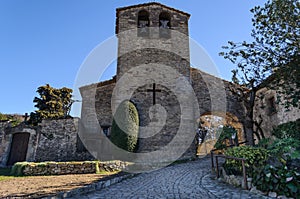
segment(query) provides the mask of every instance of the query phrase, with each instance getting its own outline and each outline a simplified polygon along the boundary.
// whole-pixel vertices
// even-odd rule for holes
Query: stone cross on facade
[[[153,83],[153,88],[151,89],[147,89],[147,92],[153,92],[153,105],[157,104],[156,103],[156,92],[161,92],[161,90],[160,89],[156,89],[156,85],[157,84]]]

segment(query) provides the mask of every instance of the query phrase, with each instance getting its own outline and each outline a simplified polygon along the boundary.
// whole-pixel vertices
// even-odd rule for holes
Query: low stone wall
[[[121,161],[107,161],[105,162],[98,162],[98,166],[100,171],[110,171],[123,170],[130,165],[130,163]]]
[[[223,180],[227,183],[237,187],[241,187],[244,188],[245,186],[244,180],[243,176],[232,175],[228,175],[223,167],[221,167],[220,170],[221,176]],[[252,184],[252,178],[247,178],[247,183],[248,189],[251,189],[253,185]]]
[[[49,163],[29,164],[24,166],[23,175],[29,176],[34,175],[51,175],[72,174],[81,174],[92,173],[96,173],[96,163],[92,162],[74,163],[60,162],[62,163],[53,163],[49,162]]]
[[[28,176],[45,175],[54,175],[75,174],[81,174],[96,173],[100,171],[107,171],[109,172],[121,170],[128,166],[128,163],[119,161],[104,162],[92,161],[87,161],[83,162],[49,162],[37,163],[21,162],[16,164],[15,167],[19,167],[20,167],[22,175]]]

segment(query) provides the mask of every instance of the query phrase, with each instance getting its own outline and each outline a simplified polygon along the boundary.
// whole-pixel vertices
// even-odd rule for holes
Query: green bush
[[[253,179],[253,182],[256,187],[260,190],[264,192],[275,192],[279,195],[284,195],[288,197],[300,198],[300,174],[293,170],[289,169],[285,166],[286,167],[274,167],[270,165],[266,165],[257,173]]]
[[[280,139],[287,138],[296,138],[294,139],[300,140],[300,119],[298,119],[298,120],[285,123],[279,125],[271,131],[272,135]]]
[[[254,170],[263,166],[268,158],[268,152],[266,149],[262,148],[255,147],[249,146],[237,146],[239,147],[234,147],[229,149],[225,151],[225,155],[239,158],[243,158],[247,161],[245,161],[245,166],[249,175],[252,176]],[[241,174],[242,172],[242,165],[241,161],[228,159],[225,162],[224,169],[225,167],[226,171],[232,174]]]
[[[21,176],[23,175],[23,171],[26,165],[31,164],[28,162],[18,162],[14,164],[11,171],[11,175],[17,176]]]
[[[120,104],[115,113],[112,125],[111,134],[111,141],[118,147],[127,151],[131,152],[135,152],[138,143],[139,119],[137,110],[134,105],[134,104],[129,101],[125,101]]]
[[[296,139],[292,138],[285,138],[281,139],[276,139],[268,148],[269,151],[272,156],[277,158],[281,162],[284,164],[286,164],[286,162],[293,159],[300,158],[300,150],[299,152],[300,146],[300,141]]]
[[[258,147],[265,148],[267,149],[270,145],[271,143],[271,138],[262,138],[262,140],[261,138],[256,146]]]
[[[214,146],[214,148],[220,150],[225,149],[227,148],[226,141],[227,140],[231,139],[231,136],[234,134],[236,134],[236,139],[237,137],[237,130],[231,126],[227,126],[229,125],[225,126],[218,131],[220,132],[218,132],[220,136],[219,137],[217,141]]]
[[[265,139],[261,139],[257,145],[258,147],[262,147],[267,149],[269,152],[270,156],[272,156],[274,160],[275,159],[279,160],[283,165],[286,165],[286,162],[295,159],[300,158],[300,140],[293,138],[288,138],[276,139],[272,141],[271,140],[270,138],[263,138]]]

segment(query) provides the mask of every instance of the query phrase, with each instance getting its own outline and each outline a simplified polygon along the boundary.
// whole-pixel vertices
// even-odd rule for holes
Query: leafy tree
[[[270,0],[263,6],[257,6],[251,9],[253,16],[252,21],[253,27],[251,35],[254,41],[250,42],[236,42],[228,41],[229,45],[222,48],[226,51],[219,54],[238,66],[233,72],[232,78],[235,83],[239,83],[249,89],[248,92],[241,90],[232,91],[239,94],[240,98],[244,100],[247,111],[245,126],[246,133],[253,135],[254,129],[255,121],[253,121],[253,109],[256,96],[261,85],[269,87],[276,90],[280,97],[278,98],[283,105],[287,108],[291,106],[300,107],[299,101],[300,97],[300,83],[299,50],[300,44],[299,37],[300,33],[299,18],[300,14],[299,12],[300,4],[298,0]]]
[[[234,127],[227,125],[218,130],[220,134],[220,135],[217,141],[214,146],[214,148],[219,149],[217,150],[222,150],[227,148],[227,144],[226,141],[232,140],[233,143],[229,143],[232,144],[237,144],[238,140],[237,135],[237,131]],[[233,141],[232,138],[232,137],[235,133],[235,137]]]
[[[113,124],[112,122],[111,138],[110,138],[113,143],[120,148],[126,150],[130,152],[134,152],[136,150],[137,146],[138,139],[139,123],[139,119],[137,110],[135,106],[132,102],[128,101],[123,101],[119,106],[114,115]]]
[[[0,113],[0,120],[8,120],[7,116],[4,114]]]
[[[37,89],[37,93],[39,93],[40,97],[35,97],[33,101],[35,104],[36,102],[35,107],[39,109],[31,113],[30,116],[29,123],[36,125],[37,123],[41,122],[42,119],[55,119],[66,118],[69,116],[71,108],[72,103],[75,102],[71,99],[72,97],[72,89],[67,88],[65,87],[58,89],[52,87],[48,84],[44,85],[46,86],[41,86]]]
[[[9,114],[4,114],[0,113],[0,121],[6,121],[4,120],[10,121],[12,126],[16,126],[20,124],[22,122],[20,118],[21,117],[19,114],[19,116],[15,114],[11,115]]]

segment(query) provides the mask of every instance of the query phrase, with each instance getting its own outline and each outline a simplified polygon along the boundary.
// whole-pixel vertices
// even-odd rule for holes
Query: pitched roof
[[[140,4],[124,7],[118,8],[116,9],[118,14],[119,10],[120,11],[128,9],[142,7],[154,5],[160,6],[170,10],[172,10],[176,12],[178,12],[182,14],[187,16],[189,19],[190,15],[190,14],[187,13],[180,10],[178,10],[174,8],[167,6],[157,2],[151,2],[149,3]]]

